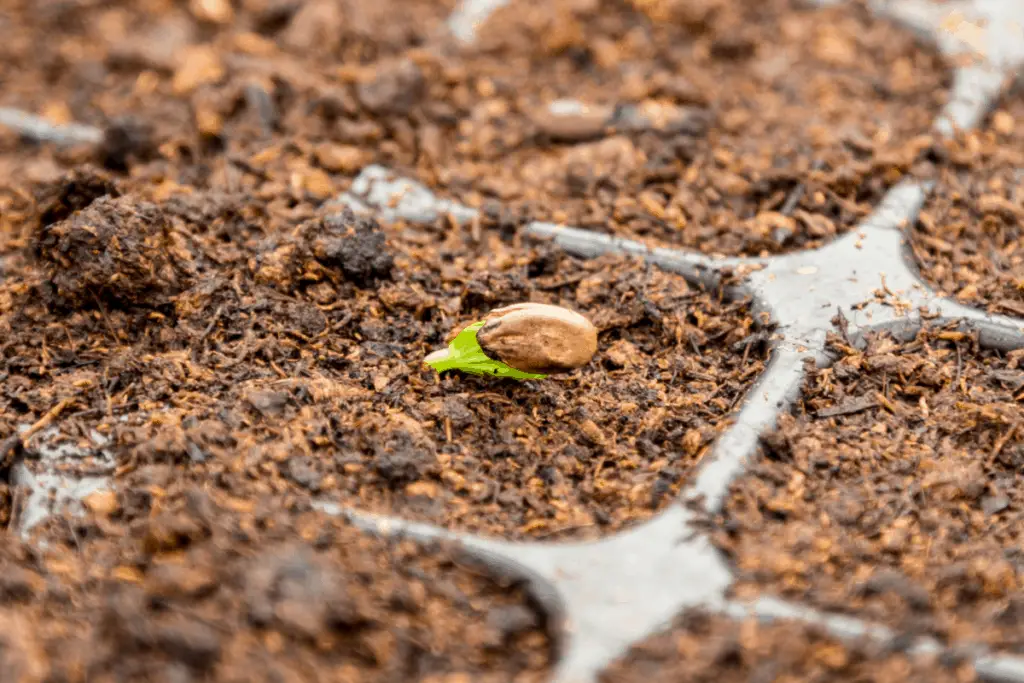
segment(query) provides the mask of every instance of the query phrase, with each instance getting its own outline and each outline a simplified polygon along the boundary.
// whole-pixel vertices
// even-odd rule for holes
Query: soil
[[[3,176],[0,305],[0,438],[3,476],[0,516],[8,529],[3,572],[11,597],[6,668],[25,680],[298,680],[535,680],[547,668],[550,646],[542,619],[517,586],[493,584],[440,553],[365,539],[343,523],[309,511],[315,499],[511,537],[596,536],[648,516],[668,502],[763,367],[764,346],[745,307],[624,258],[583,263],[542,244],[520,245],[515,213],[489,211],[480,223],[457,231],[443,221],[433,226],[379,225],[328,203],[366,162],[393,162],[424,117],[413,55],[452,9],[442,3],[353,3],[339,16],[331,2],[292,5],[114,3],[109,5],[14,3],[0,25],[3,105],[101,128],[100,145],[36,146],[6,131],[0,137],[0,172]],[[529,300],[569,305],[589,316],[601,331],[598,357],[582,371],[523,384],[435,374],[421,362],[452,330],[499,306]],[[65,511],[45,521],[12,476],[17,470],[48,479],[55,469],[69,479],[112,476],[116,494],[92,493],[84,519]],[[208,13],[233,6],[230,22]],[[31,527],[31,543],[19,544],[18,530]]]
[[[96,432],[108,440],[122,470],[152,464],[173,464],[183,477],[207,479],[243,498],[252,491],[289,491],[371,510],[506,536],[597,535],[652,514],[673,495],[763,367],[764,344],[744,306],[692,288],[681,279],[618,257],[581,262],[545,244],[519,247],[498,229],[386,228],[344,210],[327,211],[286,234],[252,236],[259,209],[242,200],[199,193],[170,197],[160,206],[128,193],[102,196],[55,224],[44,221],[84,201],[81,193],[109,182],[79,173],[46,194],[32,243],[33,260],[8,268],[1,319],[7,368],[0,408],[9,433],[17,423],[32,424],[57,407],[66,441]],[[588,316],[600,330],[598,355],[583,370],[537,382],[498,381],[448,373],[441,379],[421,360],[455,329],[500,306],[528,300],[569,306]]]
[[[855,3],[825,10],[786,0],[762,2],[641,0],[560,0],[510,3],[482,25],[475,55],[458,65],[476,84],[478,98],[467,97],[465,120],[445,139],[443,160],[417,158],[420,178],[473,206],[498,198],[522,215],[710,253],[758,255],[816,247],[847,230],[875,206],[887,188],[908,173],[930,173],[930,127],[946,93],[947,68],[932,51]],[[561,101],[582,104],[573,110]]]
[[[279,497],[230,498],[221,491],[180,483],[169,466],[151,466],[132,475],[132,486],[88,498],[89,516],[50,521],[49,551],[5,537],[0,557],[4,606],[0,613],[0,661],[7,681],[223,681],[418,681],[461,680],[538,682],[544,679],[550,646],[540,617],[517,586],[497,584],[455,560],[449,550],[374,539],[336,519],[313,511],[306,504]]]
[[[499,205],[518,220],[542,219],[720,254],[765,254],[819,246],[856,224],[891,185],[909,173],[931,175],[938,156],[928,132],[947,90],[948,68],[932,50],[854,2],[833,8],[807,8],[794,0],[670,2],[603,0],[510,3],[481,25],[476,45],[460,46],[441,29],[452,3],[400,0],[375,3],[287,2],[211,2],[212,15],[200,1],[185,8],[155,0],[145,3],[110,3],[101,11],[86,12],[75,3],[14,2],[4,36],[1,102],[63,120],[95,123],[107,133],[96,153],[77,152],[161,186],[210,186],[264,198],[297,216],[336,193],[360,168],[373,161],[416,176],[437,192],[479,207]],[[61,165],[43,154],[26,167],[18,157],[0,165],[13,175],[53,180]],[[584,105],[583,111],[565,113],[567,98]],[[75,151],[58,155],[73,163]]]
[[[755,621],[738,621],[725,617],[694,613],[681,618],[672,629],[636,645],[628,655],[614,665],[601,678],[602,683],[700,683],[768,681],[787,682],[806,681],[823,682],[871,681],[877,683],[919,682],[966,683],[976,679],[970,665],[953,662],[941,662],[930,656],[910,656],[870,642],[840,642],[813,626],[795,623],[761,624]]]
[[[1006,354],[979,349],[975,339],[952,329],[932,329],[903,344],[882,335],[869,338],[866,349],[858,350],[836,337],[830,347],[839,357],[834,367],[812,370],[795,413],[782,419],[778,430],[765,438],[762,459],[733,488],[715,540],[734,560],[740,576],[736,595],[747,597],[766,592],[831,611],[846,612],[897,627],[903,632],[931,635],[955,644],[982,642],[1004,651],[1024,652],[1021,591],[1024,580],[1024,557],[1021,552],[1024,497],[1018,484],[1024,449],[1020,404],[1024,398],[1024,355],[1020,350]]]
[[[948,67],[934,52],[857,5],[811,11],[792,0],[669,2],[515,0],[480,27],[480,43],[462,47],[444,30],[454,0],[223,0],[9,1],[0,20],[0,106],[97,127],[98,141],[56,147],[0,129],[0,497],[6,603],[2,671],[23,671],[23,680],[247,680],[264,671],[268,680],[534,680],[546,668],[550,649],[543,624],[517,586],[492,584],[439,551],[373,541],[311,509],[318,500],[514,539],[593,538],[647,518],[669,502],[764,368],[767,330],[756,328],[747,306],[622,257],[583,262],[520,236],[522,222],[539,218],[720,254],[775,253],[818,246],[855,225],[900,178],[1012,165],[982,134],[982,153],[961,159],[926,135],[948,83]],[[497,307],[526,300],[566,305],[588,316],[601,331],[596,359],[574,373],[524,383],[435,374],[421,363],[455,329]],[[368,163],[384,164],[483,211],[471,226],[383,224],[345,212],[333,201]],[[959,224],[941,219],[916,227],[915,247],[927,277],[960,296],[968,279],[988,306],[1016,300],[1012,224],[987,218],[979,243],[1000,248],[999,267],[985,267],[990,251],[928,251]],[[116,494],[93,493],[85,518],[63,513],[33,526],[30,543],[17,538],[35,511],[15,473],[44,475],[57,467],[69,478],[112,476]],[[1006,524],[987,544],[1011,543],[1014,500],[999,458],[984,466],[1009,504],[992,514]],[[1013,199],[1009,170],[990,174],[988,191]],[[1013,132],[993,117],[996,140],[1014,141],[1021,118],[1010,101]],[[1015,457],[1017,441],[988,428],[986,448],[1005,436],[998,458]],[[931,631],[967,624],[974,612],[944,607],[951,616]],[[963,382],[982,358],[961,340]],[[585,107],[566,117],[564,98],[577,98]],[[1011,641],[1017,631],[1006,625],[989,635]]]
[[[1024,100],[1010,96],[991,114],[985,127],[974,133],[962,135],[943,149],[949,163],[942,170],[939,183],[911,233],[912,246],[925,278],[938,290],[965,303],[1006,315],[1024,317],[1024,204],[1024,125]]]

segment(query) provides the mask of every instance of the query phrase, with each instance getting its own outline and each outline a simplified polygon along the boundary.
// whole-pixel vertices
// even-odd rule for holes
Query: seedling
[[[593,357],[597,347],[597,331],[590,321],[577,313],[552,305],[525,303],[493,310],[482,320],[472,323],[457,333],[447,348],[430,354],[424,361],[439,372],[458,370],[472,374],[519,379],[544,379],[549,373],[566,372],[585,365]]]

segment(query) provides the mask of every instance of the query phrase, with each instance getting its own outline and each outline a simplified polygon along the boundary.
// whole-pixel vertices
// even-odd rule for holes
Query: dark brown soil
[[[875,206],[885,190],[915,167],[924,172],[931,124],[944,96],[946,75],[942,61],[903,32],[852,3],[822,11],[788,0],[747,3],[727,1],[560,0],[510,3],[483,25],[474,57],[448,67],[477,85],[460,110],[470,117],[443,138],[440,159],[417,157],[420,178],[475,206],[496,198],[531,217],[724,254],[762,254],[819,246],[850,227]],[[559,118],[546,107],[560,99],[574,99],[590,107],[586,112]]]
[[[58,120],[90,121],[108,132],[98,152],[72,151],[33,158],[31,164],[0,163],[12,175],[53,180],[61,164],[92,158],[170,191],[177,185],[208,187],[260,197],[278,213],[304,217],[368,162],[377,162],[417,176],[435,190],[479,207],[496,201],[520,219],[538,218],[726,254],[771,253],[818,246],[857,223],[892,184],[909,172],[930,172],[930,125],[945,96],[946,67],[931,50],[854,3],[831,9],[808,9],[795,0],[748,3],[725,0],[642,2],[619,0],[514,1],[481,26],[478,45],[463,48],[443,36],[442,25],[452,3],[415,0],[338,4],[317,0],[296,11],[297,3],[239,2],[226,20],[201,9],[122,2],[92,13],[70,2],[42,9],[32,2],[14,3],[4,37],[5,89],[0,104],[13,104]],[[566,97],[590,106],[589,115],[558,118],[546,107]],[[0,142],[0,157],[17,142],[7,135]]]
[[[763,366],[763,350],[744,307],[693,289],[681,279],[624,259],[608,258],[586,263],[548,247],[515,247],[495,231],[385,228],[341,210],[303,223],[289,233],[243,241],[258,215],[246,200],[197,194],[170,197],[161,207],[128,195],[101,198],[65,219],[37,229],[34,263],[10,270],[2,286],[10,298],[0,318],[9,373],[1,405],[7,424],[33,423],[60,403],[68,435],[96,430],[112,438],[121,465],[171,464],[242,495],[253,486],[287,489],[351,505],[504,536],[601,533],[649,515],[668,502]],[[583,370],[539,382],[498,381],[455,375],[439,379],[421,360],[458,325],[480,318],[492,308],[527,300],[567,305],[589,316],[601,332],[598,356]]]
[[[940,182],[911,234],[913,249],[926,279],[942,292],[965,303],[1006,315],[1024,317],[1024,166],[1024,100],[1018,95],[1008,98],[990,117],[987,126],[975,133],[964,135],[947,145],[944,152],[950,162],[939,175]]]
[[[746,597],[765,592],[886,623],[912,633],[927,633],[955,643],[982,642],[1017,652],[1024,651],[1021,593],[1024,571],[1021,543],[1024,501],[1018,481],[1024,450],[1021,403],[1024,398],[1024,354],[979,350],[974,339],[952,330],[931,330],[902,345],[884,336],[872,337],[862,352],[833,339],[832,349],[840,356],[834,367],[812,371],[796,413],[782,420],[778,431],[766,438],[762,460],[735,486],[721,521],[725,526],[717,541],[734,559],[741,578],[737,593]]]
[[[919,683],[967,683],[976,679],[970,665],[937,661],[935,657],[907,655],[870,642],[841,642],[812,626],[788,623],[765,625],[754,621],[738,622],[729,618],[692,613],[680,620],[675,628],[639,644],[601,678],[602,683],[744,683],[755,681],[795,682],[799,681],[832,682],[869,681],[876,683],[900,683],[904,681]]]
[[[305,504],[264,497],[232,498],[221,491],[179,485],[170,466],[152,466],[135,472],[121,494],[97,493],[86,501],[94,512],[87,517],[51,522],[50,551],[6,537],[0,554],[0,591],[5,599],[0,615],[0,660],[6,681],[262,681],[426,681],[431,680],[542,681],[550,649],[540,618],[517,587],[496,584],[458,563],[444,548],[424,549],[409,542],[377,541],[337,520],[310,510]]]
[[[31,600],[10,607],[11,669],[25,680],[332,680],[532,680],[546,669],[549,647],[541,625],[516,587],[491,585],[440,556],[363,539],[347,527],[307,511],[315,499],[509,537],[597,536],[648,516],[669,501],[763,367],[764,350],[745,308],[628,259],[574,260],[544,245],[520,245],[515,211],[501,211],[471,227],[382,225],[326,205],[367,162],[409,166],[433,140],[444,140],[480,98],[458,99],[480,79],[436,67],[443,55],[461,59],[438,33],[452,3],[228,3],[207,0],[193,3],[12,3],[0,24],[0,105],[101,128],[103,142],[56,149],[0,131],[0,360],[0,518],[13,535],[38,512],[11,481],[17,467],[41,477],[57,466],[66,476],[112,476],[117,494],[89,497],[90,518],[59,515],[32,528],[33,545],[12,547],[2,574],[24,577]],[[521,384],[458,376],[439,378],[421,362],[453,329],[501,305],[531,300],[569,305],[588,315],[600,329],[600,351],[591,365],[570,375]],[[172,512],[196,495],[213,501],[201,520]]]
[[[537,680],[547,665],[549,643],[518,587],[493,585],[438,552],[372,541],[310,509],[316,499],[509,538],[594,538],[648,517],[671,499],[765,366],[764,339],[745,306],[624,258],[581,262],[517,234],[523,220],[544,219],[723,254],[775,253],[820,245],[854,225],[902,176],[1012,165],[992,149],[962,160],[924,135],[943,100],[947,66],[930,50],[858,6],[811,11],[792,0],[665,2],[515,0],[483,25],[477,46],[461,47],[444,32],[454,0],[141,0],[9,0],[0,19],[0,105],[99,129],[100,142],[57,148],[0,129],[0,522],[8,528],[0,570],[5,588],[0,669],[28,681],[201,680]],[[456,328],[500,306],[525,301],[559,303],[587,314],[600,330],[598,355],[579,372],[524,384],[435,374],[421,363]],[[330,202],[367,163],[384,164],[485,212],[473,226],[382,224],[343,212]],[[13,538],[32,511],[12,472],[47,473],[56,448],[68,476],[112,476],[117,495],[94,494],[87,518],[59,515],[37,526],[27,546]],[[974,271],[981,300],[1000,311],[1015,286],[1011,223],[984,235],[950,284],[916,239],[928,276],[957,294]],[[1016,500],[1001,479],[980,495],[1009,504],[992,514],[1006,523],[987,543],[1009,548]],[[545,108],[563,97],[581,100],[591,112],[566,121]],[[954,606],[935,630],[961,628],[975,613]],[[1008,478],[1011,465],[996,459],[982,471]],[[990,237],[1006,259],[986,269]],[[961,373],[971,378],[972,351],[964,340]],[[999,141],[1018,139],[993,118]],[[998,458],[1012,457],[1016,442],[1007,437]],[[1013,640],[1012,626],[990,637]]]

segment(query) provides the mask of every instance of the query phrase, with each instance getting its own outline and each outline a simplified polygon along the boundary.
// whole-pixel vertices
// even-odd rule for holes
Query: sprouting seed
[[[565,372],[581,367],[590,361],[597,349],[597,331],[591,322],[581,315],[564,308],[544,304],[524,303],[496,309],[480,320],[469,325],[457,333],[447,348],[430,354],[424,361],[439,372],[456,369],[467,373],[519,379],[541,379],[552,373]]]

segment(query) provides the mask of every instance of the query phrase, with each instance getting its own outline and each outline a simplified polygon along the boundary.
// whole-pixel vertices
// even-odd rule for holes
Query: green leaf
[[[476,336],[479,329],[484,325],[484,321],[479,321],[468,326],[460,332],[444,351],[435,352],[426,358],[424,362],[440,373],[449,370],[459,370],[465,373],[522,380],[531,379],[543,379],[547,375],[527,373],[511,367],[504,363],[488,357],[481,348]]]

